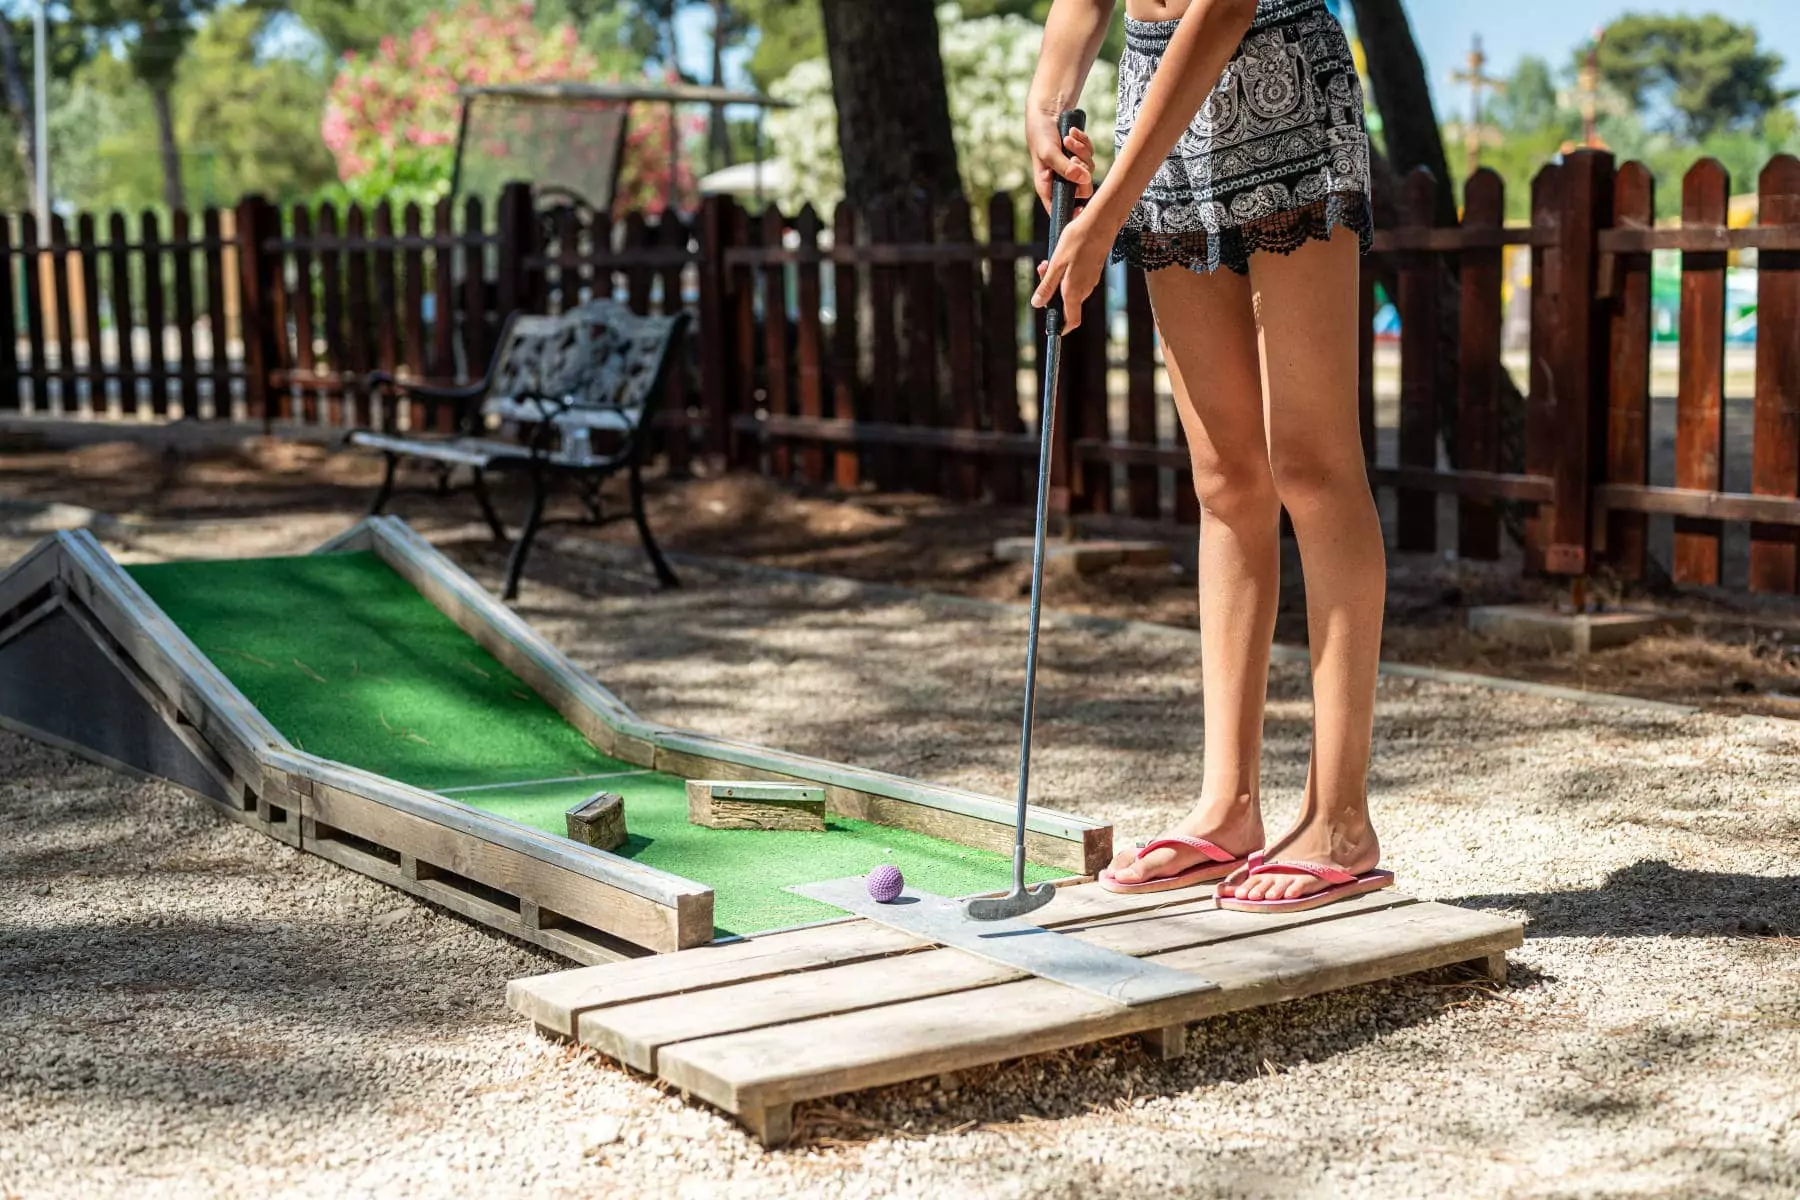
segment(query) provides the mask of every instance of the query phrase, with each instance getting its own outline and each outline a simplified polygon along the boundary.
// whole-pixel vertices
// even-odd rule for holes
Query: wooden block
[[[690,823],[712,828],[803,831],[824,832],[825,796],[823,787],[792,784],[690,780],[687,784]]]
[[[572,839],[602,850],[612,851],[624,844],[627,839],[627,832],[623,796],[601,790],[567,811],[566,818],[568,836]]]

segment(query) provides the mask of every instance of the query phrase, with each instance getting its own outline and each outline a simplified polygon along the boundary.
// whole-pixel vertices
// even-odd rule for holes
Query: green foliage
[[[287,0],[286,8],[320,38],[330,59],[334,61],[346,53],[366,54],[376,49],[382,38],[397,30],[410,29],[418,24],[432,11],[442,7],[441,0]]]
[[[1658,131],[1701,141],[1726,131],[1758,128],[1768,115],[1794,97],[1775,84],[1784,66],[1781,56],[1762,47],[1755,27],[1712,14],[1697,17],[1627,14],[1608,26],[1599,51],[1599,67],[1605,84],[1627,99],[1633,109],[1653,114],[1649,124]]]
[[[305,62],[259,57],[256,46],[269,15],[244,6],[222,10],[199,27],[172,83],[172,107],[190,205],[229,204],[253,190],[280,201],[301,199],[332,179],[333,164],[320,136],[317,115],[324,101],[324,81]],[[151,148],[156,145],[156,126],[131,63],[108,50],[81,69],[60,93],[51,110],[52,179],[59,198],[80,208],[136,210],[162,201],[161,169]]]

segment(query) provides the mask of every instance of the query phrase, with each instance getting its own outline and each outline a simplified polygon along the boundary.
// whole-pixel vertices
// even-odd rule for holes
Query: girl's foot
[[[1263,831],[1260,809],[1249,796],[1218,805],[1204,801],[1176,826],[1172,834],[1207,841],[1234,858],[1242,858],[1262,847]],[[1136,849],[1127,849],[1116,856],[1106,874],[1113,883],[1132,889],[1174,877],[1214,860],[1198,847],[1170,846],[1153,849],[1140,858]]]
[[[1327,868],[1325,876],[1334,871],[1358,878],[1374,872],[1381,857],[1376,833],[1366,819],[1340,820],[1318,817],[1307,819],[1263,853],[1264,865],[1253,873],[1244,867],[1218,885],[1218,896],[1253,902],[1278,902],[1305,899],[1338,885],[1318,872],[1283,869],[1279,864],[1286,861]]]

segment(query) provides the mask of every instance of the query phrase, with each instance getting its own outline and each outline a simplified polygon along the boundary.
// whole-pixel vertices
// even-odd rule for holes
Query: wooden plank
[[[650,245],[649,230],[642,210],[633,209],[626,217],[623,231],[626,286],[626,304],[635,313],[642,315],[649,314],[652,288],[652,271],[637,254]]]
[[[73,415],[80,410],[75,391],[76,376],[70,270],[70,253],[67,226],[62,216],[52,214],[50,235],[51,254],[49,259],[56,317],[56,334],[58,350],[58,391],[55,409],[60,415]]]
[[[1461,258],[1460,375],[1458,424],[1459,468],[1493,472],[1500,470],[1500,384],[1505,372],[1501,357],[1503,259],[1501,248],[1465,251]],[[1499,509],[1490,501],[1464,496],[1458,502],[1458,555],[1465,559],[1492,560],[1499,558]],[[1463,229],[1498,230],[1505,218],[1504,183],[1496,171],[1484,168],[1467,181]]]
[[[244,780],[261,778],[260,753],[267,747],[285,747],[288,743],[161,610],[85,529],[58,535],[63,544],[63,580],[69,591],[126,651],[132,662],[168,696],[181,716]]]
[[[910,955],[902,966],[880,959],[718,987],[685,996],[675,1005],[661,998],[589,1010],[577,1020],[577,1039],[638,1070],[656,1072],[659,1052],[676,1044],[984,988],[1034,978],[1025,970],[951,949],[939,948]],[[1325,908],[1278,915],[1240,913],[1213,908],[1211,898],[1192,900],[1149,915],[1131,914],[1066,930],[1064,936],[1131,956],[1146,956],[1269,934],[1282,929],[1339,920],[1416,903],[1411,897],[1377,893]],[[978,1007],[985,999],[978,995],[963,998]]]
[[[1219,989],[1129,1009],[1055,983],[1034,978],[980,990],[978,1001],[962,992],[670,1046],[658,1056],[658,1071],[666,1082],[734,1113],[1046,1052],[1471,960],[1521,944],[1521,926],[1493,916],[1437,904],[1415,904],[1396,911],[1362,915],[1153,956],[1154,961],[1217,981]]]
[[[391,249],[381,248],[374,251],[371,259],[373,320],[376,345],[374,366],[391,375],[397,372],[400,364],[399,331],[403,323],[403,314],[399,311],[396,297],[395,256]],[[391,205],[384,199],[373,208],[372,227],[374,240],[380,246],[393,238],[393,221]],[[384,411],[371,419],[371,427],[394,428],[394,414],[385,410],[392,400],[384,398]],[[364,396],[370,396],[365,385]]]
[[[209,206],[203,210],[202,223],[210,354],[211,418],[228,421],[234,417],[232,398],[229,347],[229,312],[225,288],[224,254],[225,246],[221,215],[217,208]]]
[[[361,205],[352,203],[345,213],[345,240],[353,248],[346,252],[345,284],[346,288],[347,359],[339,368],[344,375],[351,408],[348,421],[353,428],[370,428],[370,398],[366,382],[371,366],[371,328],[374,318],[370,301],[370,265],[368,252],[361,247],[367,242],[366,214]]]
[[[1437,465],[1437,428],[1435,385],[1439,340],[1438,259],[1417,252],[1400,260],[1397,302],[1401,325],[1401,377],[1399,459],[1401,465],[1432,470]],[[1400,551],[1434,553],[1437,546],[1436,500],[1429,494],[1401,488],[1398,493],[1397,540]],[[1419,167],[1404,180],[1402,203],[1403,220],[1408,228],[1424,229],[1430,225],[1436,205],[1436,184],[1428,171]]]
[[[433,244],[432,267],[433,298],[432,341],[430,372],[438,383],[454,382],[459,374],[455,356],[454,329],[455,316],[454,265],[455,232],[452,199],[444,196],[433,208]],[[451,431],[454,415],[447,405],[430,415],[428,424],[442,433]]]
[[[29,270],[29,260],[20,257],[14,250],[11,223],[4,215],[0,215],[0,412],[16,412],[20,407],[15,300],[18,271]],[[87,306],[91,322],[93,318],[91,301]]]
[[[462,236],[463,252],[463,304],[462,335],[466,358],[466,369],[471,379],[481,377],[488,367],[492,354],[492,332],[489,321],[487,291],[486,250],[479,240],[485,228],[481,197],[472,195],[465,198]]]
[[[786,295],[786,267],[777,263],[759,271],[762,300],[761,314],[764,349],[764,406],[770,415],[783,416],[792,414],[789,344],[790,325]],[[776,206],[771,204],[764,211],[760,220],[761,241],[767,245],[781,245],[787,224]],[[769,470],[777,480],[788,481],[791,475],[790,444],[784,439],[776,439],[769,450]]]
[[[411,243],[402,256],[402,310],[400,318],[402,329],[401,359],[396,369],[408,379],[418,380],[431,376],[431,357],[425,333],[424,300],[426,293],[426,272],[424,250],[418,243],[422,235],[422,213],[418,204],[410,201],[404,207],[402,221],[403,235]],[[412,411],[410,401],[406,401],[406,429],[420,429],[427,414]]]
[[[835,313],[831,350],[831,417],[844,421],[854,421],[859,393],[859,332],[862,304],[858,270],[854,264],[834,262],[832,272]],[[855,450],[837,447],[831,455],[833,483],[846,493],[858,489],[861,474],[859,456]],[[833,247],[853,246],[857,237],[855,210],[846,202],[840,202],[834,210]]]
[[[899,354],[896,338],[898,268],[878,263],[869,269],[871,328],[870,332],[871,388],[869,416],[874,422],[899,425]],[[870,472],[877,487],[883,490],[894,490],[901,485],[899,456],[891,449],[878,444],[869,456]],[[895,238],[895,218],[889,203],[877,203],[867,212],[868,236],[870,244],[890,244]]]
[[[706,407],[705,453],[714,463],[725,459],[733,436],[730,428],[731,408],[731,359],[728,347],[733,313],[728,300],[728,276],[723,262],[729,230],[729,210],[735,206],[727,197],[711,196],[703,199],[700,217],[699,312],[698,344],[701,400]]]
[[[194,331],[197,312],[193,268],[193,234],[189,213],[178,208],[171,217],[172,265],[177,347],[177,370],[181,411],[183,418],[193,418],[199,415],[198,361],[196,357]]]
[[[998,433],[1016,435],[1025,432],[1018,395],[1019,351],[1018,262],[1011,256],[989,260],[983,311],[983,355],[988,426]],[[996,504],[1017,504],[1026,492],[1020,466],[1006,458],[984,459],[991,493]],[[1010,243],[1016,238],[1016,202],[1009,193],[999,193],[991,199],[988,210],[990,248],[997,243]]]
[[[1593,530],[1589,518],[1590,490],[1605,462],[1608,326],[1600,317],[1598,260],[1593,247],[1597,232],[1612,218],[1614,165],[1610,152],[1582,150],[1568,156],[1563,168],[1562,201],[1562,305],[1556,316],[1560,342],[1555,384],[1556,435],[1553,477],[1557,491],[1543,566],[1558,575],[1577,576],[1588,573]]]
[[[1758,327],[1753,429],[1752,491],[1757,495],[1790,498],[1800,495],[1800,250],[1762,250],[1757,254]],[[1751,530],[1749,585],[1752,591],[1792,594],[1800,588],[1797,529],[1755,525]],[[1800,233],[1800,158],[1783,154],[1769,161],[1759,180],[1759,224]]]
[[[980,409],[980,364],[977,352],[977,275],[973,257],[949,261],[940,268],[945,330],[948,339],[946,385],[948,405],[946,423],[968,431],[978,431],[982,424]],[[951,497],[965,501],[980,499],[982,459],[972,455],[956,455],[948,464],[943,480]],[[968,246],[973,254],[975,246],[968,202],[960,196],[952,196],[944,209],[944,237],[947,244]]]
[[[246,416],[267,425],[275,414],[269,398],[273,372],[279,369],[277,332],[282,326],[281,303],[274,262],[265,247],[280,234],[278,209],[258,195],[245,196],[236,210],[236,261],[238,269],[239,307],[244,363]]]
[[[796,266],[795,403],[799,416],[818,419],[824,415],[824,339],[821,316],[822,268],[814,263]],[[800,480],[811,485],[823,484],[826,478],[824,448],[815,441],[801,445],[798,465]],[[802,247],[818,245],[821,227],[820,218],[812,206],[807,203],[795,218],[794,228]]]
[[[749,416],[757,410],[758,364],[756,302],[757,277],[750,267],[737,267],[730,274],[734,327],[732,341],[735,352],[731,366],[733,389],[734,416]],[[735,245],[753,245],[760,237],[760,225],[751,221],[743,207],[733,203],[728,210],[730,242]],[[731,466],[758,466],[758,450],[751,439],[739,436],[734,425],[728,445],[728,460]]]
[[[292,309],[294,322],[294,345],[293,358],[298,370],[310,377],[320,370],[316,355],[315,308],[314,299],[315,277],[313,256],[308,246],[312,233],[310,212],[305,204],[296,204],[292,211],[293,257],[296,279]],[[325,393],[319,389],[302,386],[300,390],[300,419],[309,425],[320,421],[320,407]]]
[[[142,238],[143,286],[145,301],[145,324],[148,337],[148,360],[149,410],[152,417],[163,418],[168,414],[168,376],[165,345],[166,321],[163,275],[163,252],[157,215],[154,210],[145,209],[141,217]]]
[[[1643,485],[1649,483],[1649,441],[1652,328],[1652,260],[1648,252],[1622,255],[1613,264],[1615,296],[1611,311],[1607,428],[1606,482]],[[1648,561],[1648,522],[1644,515],[1615,510],[1607,513],[1605,558],[1614,571],[1627,580],[1643,579]],[[1614,221],[1619,226],[1649,226],[1654,220],[1654,176],[1643,163],[1631,162],[1621,167],[1615,180]]]
[[[319,251],[319,272],[323,321],[321,331],[324,348],[322,368],[341,377],[349,369],[347,343],[344,334],[344,294],[341,250],[323,249]],[[323,421],[332,428],[346,427],[346,415],[341,391],[322,394]],[[338,216],[334,205],[327,201],[319,207],[317,228],[321,238],[335,239],[338,232]]]
[[[945,427],[939,371],[939,315],[937,271],[931,262],[917,262],[901,268],[902,324],[899,343],[903,348],[900,372],[901,392],[895,418],[902,424],[931,427]],[[904,244],[929,245],[937,242],[934,213],[922,195],[900,200],[895,211],[897,240]],[[931,494],[945,494],[945,456],[910,450],[901,454],[905,480],[910,490]]]
[[[823,787],[805,785],[741,783],[689,779],[686,785],[689,823],[715,829],[791,830],[825,832],[826,801]]]
[[[666,436],[664,447],[670,476],[677,478],[686,477],[690,472],[692,430],[689,425],[690,365],[694,358],[690,345],[684,345],[682,359],[671,365],[666,382],[665,410],[676,418],[677,424]],[[684,259],[688,257],[689,228],[677,211],[665,210],[656,228],[655,241],[670,251],[679,252]],[[684,263],[676,262],[666,266],[661,270],[662,313],[672,314],[684,308],[683,285]]]
[[[329,828],[321,830],[309,817],[302,821],[302,849],[479,922],[580,963],[601,964],[629,961],[643,950],[609,938],[588,936],[532,918],[542,911],[530,901],[520,899],[517,911],[432,877],[428,867],[423,877],[386,858],[335,838]]]
[[[84,315],[83,336],[87,349],[86,377],[87,381],[86,405],[83,411],[87,416],[104,415],[108,410],[106,356],[103,349],[103,309],[99,278],[99,255],[94,214],[84,212],[76,216],[76,244],[80,267]]]
[[[48,372],[45,349],[45,304],[42,263],[43,248],[42,237],[34,214],[28,212],[20,215],[20,249],[30,381],[33,412],[41,416],[48,413]]]
[[[339,787],[315,783],[312,794],[303,799],[304,816],[512,895],[524,897],[582,923],[650,950],[667,951],[710,941],[711,892],[683,897],[679,905],[668,905],[468,833]],[[708,926],[697,941],[691,922],[683,922],[683,908],[704,906]]]
[[[1525,474],[1549,477],[1555,469],[1557,428],[1556,366],[1561,356],[1559,314],[1562,306],[1563,258],[1559,249],[1549,245],[1533,246],[1531,263],[1530,352],[1531,371],[1526,408]],[[1559,232],[1562,221],[1563,166],[1553,164],[1540,169],[1532,184],[1532,226]],[[1542,572],[1552,527],[1553,509],[1541,507],[1527,518],[1523,565],[1528,573]]]
[[[1682,261],[1676,437],[1675,486],[1690,490],[1717,491],[1721,488],[1724,441],[1723,406],[1725,347],[1725,298],[1727,255],[1722,251],[1684,252]],[[1722,541],[1717,524],[1694,518],[1676,519],[1671,574],[1676,583],[1716,585],[1720,578]],[[1726,217],[1730,185],[1724,166],[1711,158],[1695,163],[1683,180],[1682,217],[1684,223],[1722,224]]]
[[[1156,380],[1156,332],[1145,271],[1126,269],[1127,353],[1127,441],[1133,444],[1154,445],[1158,444]],[[1128,514],[1136,518],[1155,519],[1161,515],[1159,470],[1152,465],[1133,465],[1126,468]]]
[[[685,730],[665,729],[657,733],[657,769],[689,779],[719,779],[723,777],[762,778],[773,783],[823,783],[842,790],[842,795],[825,794],[830,814],[887,824],[897,824],[877,803],[886,798],[990,824],[1012,838],[1013,805],[974,793],[808,756]],[[1101,848],[1111,857],[1111,826],[1034,805],[1026,810],[1026,831],[1092,850]],[[980,842],[963,842],[963,838],[951,837],[968,846],[986,846],[986,832]],[[1072,854],[1071,847],[1057,847],[1058,856]],[[1034,860],[1049,865],[1065,865],[1054,860]]]
[[[847,918],[841,921],[727,941],[617,968],[560,972],[512,981],[508,988],[508,1004],[537,1023],[564,1036],[573,1036],[579,1016],[594,1009],[687,993],[928,949],[930,944],[909,933],[864,920]],[[1203,887],[1174,898],[1163,894],[1117,895],[1095,886],[1060,887],[1052,901],[1033,916],[1046,929],[1161,909],[1177,903],[1206,900],[1212,891]]]
[[[1637,485],[1606,485],[1594,487],[1594,504],[1609,511],[1668,514],[1711,525],[1724,521],[1740,521],[1787,527],[1800,525],[1800,501],[1792,498]]]

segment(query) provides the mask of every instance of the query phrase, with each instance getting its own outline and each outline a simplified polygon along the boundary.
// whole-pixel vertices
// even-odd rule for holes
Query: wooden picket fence
[[[682,472],[696,456],[815,487],[913,489],[971,502],[1022,503],[1032,494],[1041,318],[1024,305],[1047,232],[1040,209],[1026,229],[1010,196],[974,214],[965,206],[755,214],[719,197],[692,215],[618,221],[564,202],[546,209],[528,185],[512,185],[491,205],[279,209],[252,196],[231,211],[138,220],[81,216],[42,235],[28,216],[0,223],[0,336],[11,334],[15,355],[0,355],[0,407],[39,416],[257,422],[282,431],[444,426],[448,415],[391,404],[374,373],[456,383],[480,376],[508,311],[557,311],[592,295],[616,295],[643,312],[681,303],[699,315],[689,363],[673,377],[661,433],[671,469]],[[1433,228],[1432,181],[1421,173],[1404,182],[1395,224],[1379,231],[1363,274],[1360,406],[1371,479],[1389,497],[1398,549],[1492,559],[1501,554],[1504,504],[1524,511],[1526,569],[1580,578],[1602,564],[1630,578],[1646,573],[1654,519],[1673,519],[1670,571],[1679,583],[1719,584],[1729,528],[1748,529],[1749,588],[1794,593],[1800,510],[1800,160],[1780,156],[1761,174],[1759,226],[1727,229],[1728,180],[1709,159],[1684,179],[1682,227],[1655,229],[1649,172],[1584,150],[1544,169],[1533,184],[1530,223],[1508,227],[1501,179],[1486,170],[1467,181],[1460,224]],[[1129,272],[1117,302],[1100,292],[1066,345],[1053,496],[1056,511],[1185,523],[1198,520],[1186,447],[1166,401],[1145,278]],[[1757,252],[1760,317],[1747,490],[1726,491],[1725,274],[1730,254]],[[1673,478],[1654,484],[1650,253],[1681,253],[1682,301]],[[1530,254],[1529,369],[1515,387],[1500,345],[1507,248]],[[1400,313],[1397,416],[1380,422],[1375,320],[1378,282]],[[1441,536],[1437,498],[1455,505],[1454,536]],[[1453,396],[1445,394],[1445,348],[1458,361]],[[1447,292],[1458,296],[1456,328],[1445,327]]]

